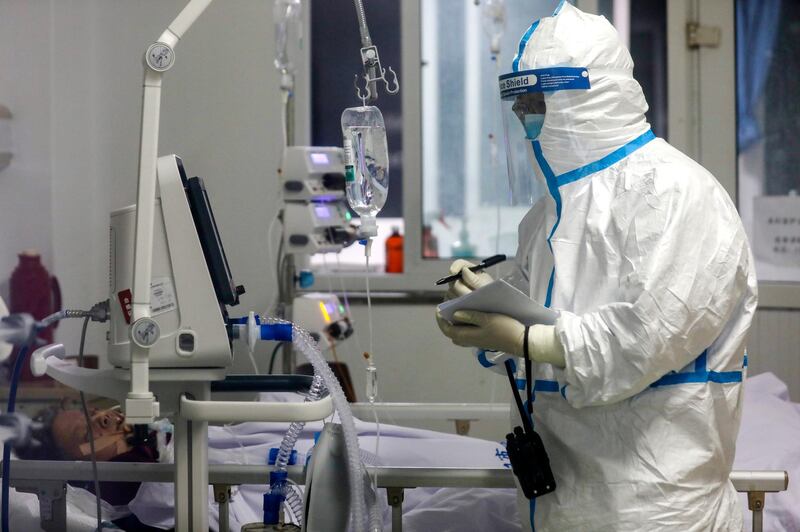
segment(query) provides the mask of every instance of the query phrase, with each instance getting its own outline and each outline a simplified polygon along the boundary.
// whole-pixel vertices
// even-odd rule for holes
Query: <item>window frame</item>
[[[738,159],[736,134],[737,124],[736,93],[735,0],[669,0],[667,35],[682,36],[668,40],[668,87],[670,143],[696,160],[715,175],[738,208]],[[759,309],[800,309],[800,283],[759,281]],[[689,50],[686,39],[686,28],[689,21],[720,28],[722,39],[719,47]]]

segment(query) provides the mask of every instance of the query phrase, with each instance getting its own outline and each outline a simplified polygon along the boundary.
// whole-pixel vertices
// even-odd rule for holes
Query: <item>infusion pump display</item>
[[[284,201],[334,201],[345,197],[344,155],[342,149],[337,147],[324,147],[293,146],[285,148],[281,172],[281,182]]]
[[[331,158],[329,153],[313,151],[308,153],[309,163],[318,171],[325,171],[332,163]]]

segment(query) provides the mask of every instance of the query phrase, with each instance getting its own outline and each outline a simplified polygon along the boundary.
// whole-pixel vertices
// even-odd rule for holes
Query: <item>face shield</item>
[[[506,74],[499,77],[500,93],[509,181],[513,205],[532,205],[538,195],[543,177],[536,160],[534,142],[548,136],[553,126],[552,119],[558,115],[563,116],[564,107],[570,105],[569,94],[574,91],[585,93],[590,87],[588,69],[580,67],[557,67],[541,69],[528,70]]]

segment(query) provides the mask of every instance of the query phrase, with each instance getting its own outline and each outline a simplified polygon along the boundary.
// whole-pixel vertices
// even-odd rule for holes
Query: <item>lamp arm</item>
[[[132,327],[138,320],[150,318],[150,310],[154,221],[157,180],[157,166],[162,78],[163,72],[172,67],[174,57],[170,57],[169,64],[163,69],[154,69],[145,56],[137,195],[132,298]],[[131,341],[131,388],[126,400],[125,410],[130,423],[150,423],[158,414],[158,404],[149,388],[149,347],[143,347]],[[148,48],[148,55],[155,45],[165,45],[170,55],[179,41],[210,4],[214,0],[190,0],[155,43]]]

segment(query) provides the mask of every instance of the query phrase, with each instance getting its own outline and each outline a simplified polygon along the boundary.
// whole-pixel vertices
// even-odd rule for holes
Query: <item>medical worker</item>
[[[500,77],[512,189],[518,200],[544,192],[520,224],[517,258],[530,297],[559,312],[554,326],[538,325],[529,328],[507,315],[460,311],[452,324],[437,316],[442,331],[457,344],[491,351],[478,357],[484,366],[499,365],[504,358],[528,355],[534,363],[532,420],[545,445],[558,489],[529,501],[520,494],[523,526],[542,531],[738,531],[743,525],[737,495],[729,479],[741,413],[746,362],[745,341],[757,304],[757,287],[751,253],[740,218],[727,193],[708,171],[652,133],[644,115],[648,107],[639,84],[632,78],[633,61],[609,22],[564,3],[553,15],[535,22],[522,37],[510,74]],[[491,281],[489,274],[466,271],[467,262],[456,261],[450,271],[463,273],[447,297],[459,296]]]

